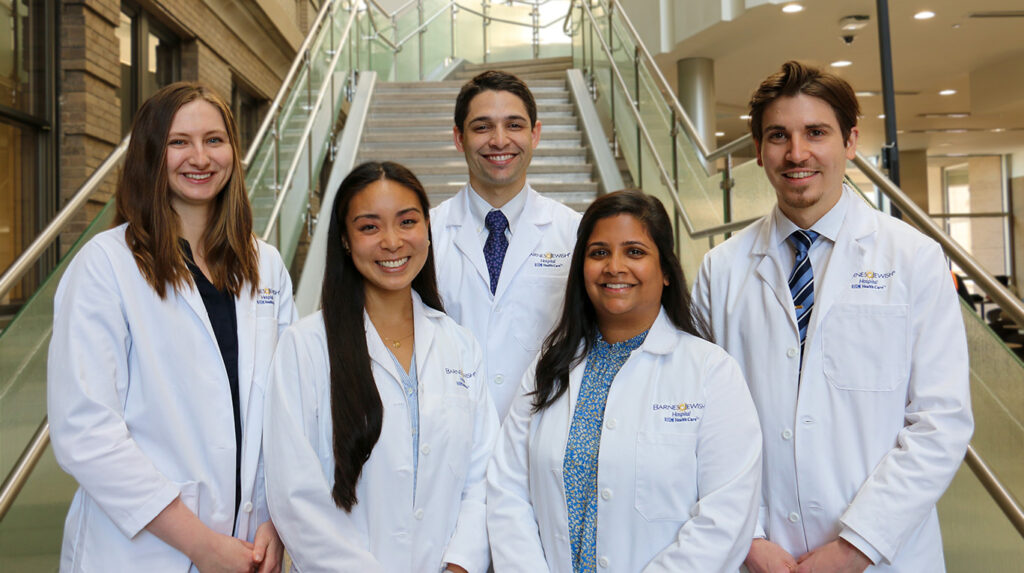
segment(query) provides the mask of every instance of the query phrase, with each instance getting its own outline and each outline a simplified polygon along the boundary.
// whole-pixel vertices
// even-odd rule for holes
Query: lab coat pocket
[[[909,377],[909,329],[908,306],[904,304],[862,304],[846,303],[835,305],[822,323],[823,368],[826,379],[834,387],[841,390],[880,391],[891,391]]]
[[[514,327],[510,329],[512,336],[522,348],[530,352],[536,352],[540,350],[543,341],[552,329],[561,312],[561,301],[565,291],[566,276],[536,276],[524,278],[517,312]]]
[[[638,512],[648,521],[659,520],[684,521],[688,519],[690,507],[695,503],[697,496],[696,463],[697,434],[680,434],[656,432],[640,432],[637,437],[636,454],[636,490],[635,505]]]
[[[444,412],[438,414],[445,417],[448,434],[445,446],[445,455],[447,464],[458,480],[462,480],[466,476],[472,451],[472,439],[474,428],[470,398],[463,396],[446,396],[443,401]]]

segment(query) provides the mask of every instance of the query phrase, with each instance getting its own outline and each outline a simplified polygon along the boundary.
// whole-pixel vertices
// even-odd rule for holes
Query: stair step
[[[387,89],[375,90],[373,101],[377,102],[401,100],[402,101],[417,100],[450,101],[453,105],[460,91],[460,87],[437,89],[433,88],[425,89],[411,87],[398,90],[394,89]],[[539,89],[531,88],[531,92],[538,103],[544,101],[555,103],[569,100],[570,92],[563,86]]]
[[[523,78],[529,84],[531,80],[535,80],[539,79],[544,80],[554,80],[565,76],[565,68],[551,71],[537,72],[530,72],[529,77]],[[461,71],[455,74],[455,78],[458,80],[468,80],[472,78],[477,74],[473,72]],[[505,71],[517,75],[521,74],[515,74],[515,70],[496,68],[501,71]]]
[[[494,69],[503,71],[516,70],[524,71],[545,70],[561,67],[564,70],[572,67],[573,61],[571,56],[565,56],[563,57],[528,59],[504,61],[500,62],[468,63],[464,66],[464,70],[479,72],[490,69]]]
[[[432,82],[386,82],[378,83],[374,90],[375,94],[380,93],[391,93],[409,90],[424,91],[437,91],[457,93],[466,82],[458,79]],[[565,90],[566,86],[564,79],[523,79],[533,93],[546,91]],[[474,76],[478,73],[489,68],[483,68],[473,74]]]
[[[395,129],[408,130],[412,129],[429,128],[447,129],[450,133],[453,123],[454,109],[451,114],[410,117],[369,117],[366,124],[368,131]],[[563,115],[559,116],[548,115],[540,117],[543,125],[542,140],[549,129],[563,127],[576,128],[579,122],[573,115]]]
[[[360,149],[358,157],[361,161],[372,160],[378,160],[407,161],[413,164],[419,161],[428,161],[435,164],[437,158],[464,161],[464,155],[456,150],[454,145],[439,147],[423,147],[408,149],[397,149],[393,146],[381,149]],[[586,149],[579,147],[538,147],[533,153],[533,162],[542,161],[549,158],[575,159],[577,163],[586,157]]]
[[[553,174],[592,174],[592,165],[584,162],[557,164],[540,164],[533,162],[528,169],[528,177],[538,177]],[[469,176],[465,161],[460,157],[460,161],[442,162],[433,162],[427,165],[416,166],[415,172],[417,176],[440,175],[461,177],[465,179]]]
[[[369,109],[371,115],[401,112],[405,114],[418,113],[445,113],[454,114],[455,100],[438,102],[429,100],[418,103],[396,102],[374,102]],[[573,104],[567,102],[555,103],[548,103],[541,101],[537,105],[538,113],[565,112],[572,112],[574,108]]]
[[[369,131],[363,135],[362,141],[369,144],[378,143],[426,143],[442,145],[451,143],[453,139],[453,133],[452,129],[444,130],[407,130],[403,132],[395,131],[389,132]],[[579,143],[582,137],[581,131],[576,130],[565,129],[559,130],[542,131],[542,143],[572,141]]]

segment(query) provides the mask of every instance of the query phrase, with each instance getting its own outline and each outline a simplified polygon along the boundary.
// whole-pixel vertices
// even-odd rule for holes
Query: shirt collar
[[[500,209],[508,221],[509,228],[509,232],[513,234],[517,228],[517,224],[523,212],[527,194],[528,184],[525,184],[523,189],[504,205]],[[483,228],[486,215],[494,208],[484,199],[469,184],[469,203],[471,216],[477,228]]]
[[[839,200],[828,212],[812,225],[810,229],[834,242],[837,237],[848,209],[849,201],[847,188],[844,183]],[[772,212],[775,220],[775,234],[774,241],[777,246],[781,246],[791,234],[800,228],[783,213],[777,204]]]

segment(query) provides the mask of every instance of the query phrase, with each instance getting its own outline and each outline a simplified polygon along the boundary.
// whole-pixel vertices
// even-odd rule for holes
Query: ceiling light
[[[845,60],[837,60],[839,61],[832,62],[830,65],[837,68],[846,67],[852,65],[852,62]]]
[[[989,131],[997,133],[1001,132],[1005,132],[1005,128],[994,128]]]
[[[914,14],[914,19],[919,20],[925,20],[933,18],[935,16],[934,12],[928,10],[924,10]]]
[[[791,3],[783,6],[782,11],[785,13],[796,13],[800,12],[804,9],[802,5],[795,3]]]
[[[839,21],[840,30],[843,32],[855,32],[865,28],[870,20],[870,16],[861,14],[844,16]]]
[[[751,116],[749,115],[746,114],[739,116],[739,119],[743,120],[747,120],[751,119]]]
[[[953,95],[957,93],[956,90],[952,89],[944,89],[939,92],[939,95],[946,96]]]
[[[971,117],[969,112],[950,112],[946,113],[944,112],[942,113],[926,113],[918,114],[918,117],[925,118],[933,119],[940,118],[946,118],[959,119]]]
[[[880,119],[885,119],[885,114],[878,114],[877,118]]]
[[[725,132],[720,131],[716,131],[715,134],[716,137],[722,137],[726,135]]]

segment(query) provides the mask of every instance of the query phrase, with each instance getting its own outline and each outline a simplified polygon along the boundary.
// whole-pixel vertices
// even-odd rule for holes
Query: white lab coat
[[[610,386],[601,434],[598,471],[597,559],[602,570],[625,572],[706,572],[735,571],[744,560],[757,519],[761,465],[761,438],[755,409],[735,361],[715,345],[675,329],[662,310],[644,342],[626,361]],[[563,474],[564,453],[586,363],[585,359],[571,371],[568,392],[539,414],[531,414],[535,376],[530,368],[505,423],[488,471],[488,527],[496,571],[573,572]]]
[[[798,387],[799,339],[792,299],[773,238],[773,216],[766,216],[707,254],[694,287],[694,302],[711,324],[716,340],[739,361],[760,414],[764,441],[763,507],[759,524],[769,538],[797,557],[841,535],[881,563],[870,571],[940,571],[944,569],[940,535],[935,506],[960,464],[973,429],[968,382],[968,358],[960,306],[939,246],[902,222],[869,207],[848,188],[848,208],[823,277],[815,276],[815,304],[806,335],[803,375]]]
[[[361,474],[356,490],[358,502],[349,514],[336,506],[331,496],[334,480],[333,427],[330,405],[331,386],[325,333],[321,311],[306,317],[284,333],[275,358],[267,401],[264,445],[267,470],[267,493],[274,522],[292,559],[295,570],[303,573],[439,571],[445,562],[460,564],[472,573],[485,571],[489,562],[485,520],[485,468],[498,433],[498,421],[481,376],[481,352],[472,335],[441,312],[424,305],[414,291],[415,361],[418,381],[419,427],[418,471],[413,492],[413,455],[409,417],[399,375],[392,357],[367,316],[364,322],[372,370],[384,409],[381,434]]]
[[[527,194],[522,213],[510,240],[495,294],[490,293],[489,279],[479,227],[473,221],[468,194],[472,192],[468,185],[452,198],[431,210],[432,240],[440,290],[448,316],[471,331],[483,346],[486,377],[490,384],[490,393],[501,420],[509,409],[523,375],[560,315],[571,257],[581,216],[566,206],[540,195],[527,184],[523,192]]]
[[[143,528],[177,496],[213,531],[251,541],[259,524],[270,518],[266,507],[260,451],[265,381],[279,332],[295,319],[290,278],[278,252],[264,243],[258,242],[260,284],[255,297],[245,288],[236,301],[240,411],[242,418],[241,505],[234,523],[236,452],[233,409],[228,379],[202,297],[194,287],[169,291],[162,300],[140,272],[125,240],[126,224],[96,235],[77,255],[62,278],[55,297],[54,326],[48,361],[48,412],[53,449],[59,465],[79,482],[65,525],[60,568],[61,572],[136,571],[169,572],[190,570],[190,559]]]

